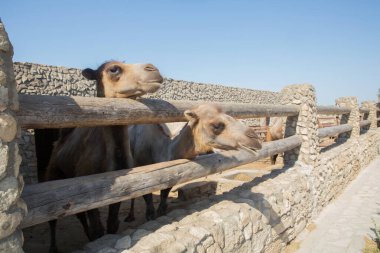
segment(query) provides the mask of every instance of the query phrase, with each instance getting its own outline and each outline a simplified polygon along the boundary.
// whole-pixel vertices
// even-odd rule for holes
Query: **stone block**
[[[118,249],[126,249],[130,248],[132,240],[130,236],[126,235],[128,236],[125,236],[116,241],[115,248]]]
[[[5,142],[9,142],[13,140],[16,136],[17,132],[17,123],[15,118],[9,114],[4,113],[0,113],[0,140],[4,141]]]
[[[4,178],[6,175],[8,165],[9,155],[9,148],[7,144],[4,144],[0,143],[0,162],[1,160],[0,167],[0,180]]]
[[[12,235],[0,240],[0,252],[9,253],[24,253],[24,252],[22,248],[23,242],[24,241],[22,233],[19,229],[18,231],[17,231],[13,234]]]
[[[25,210],[15,207],[10,210],[6,212],[0,212],[0,239],[2,239],[9,236],[13,233],[15,232],[22,220],[25,215]]]
[[[164,249],[165,247],[169,247],[171,243],[175,242],[175,238],[173,235],[166,233],[160,233],[156,232],[150,234],[149,237],[143,237],[134,245],[138,248],[144,250],[148,250],[157,249],[159,248]]]
[[[7,211],[10,207],[12,205],[16,203],[18,199],[20,194],[19,183],[18,179],[14,177],[6,177],[0,181],[0,212],[2,212]]]
[[[101,249],[94,252],[95,253],[118,253],[118,250],[115,249],[110,247],[105,247]]]
[[[103,249],[104,248],[113,248],[116,242],[122,237],[121,235],[111,234],[107,234],[102,237],[85,245],[84,250],[85,250],[92,253],[93,252],[97,252]]]
[[[133,233],[132,237],[131,235],[133,241],[135,241],[139,240],[143,237],[151,233],[152,232],[144,229],[138,229]]]

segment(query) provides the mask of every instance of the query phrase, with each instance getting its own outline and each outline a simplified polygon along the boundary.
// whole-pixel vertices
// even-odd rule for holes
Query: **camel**
[[[266,142],[283,139],[284,137],[283,121],[282,118],[271,118],[272,124],[267,130],[266,138]],[[271,161],[271,164],[274,165],[278,156],[278,154],[276,154],[270,157]]]
[[[47,168],[46,177],[47,180],[54,180],[87,175],[109,171],[131,168],[133,167],[133,160],[131,156],[128,135],[128,126],[107,126],[105,127],[93,127],[66,129],[62,130],[58,141],[54,143],[54,148]],[[127,64],[120,62],[113,61],[102,64],[97,70],[89,69],[84,69],[81,74],[88,79],[97,81],[97,97],[120,98],[135,98],[149,92],[154,92],[161,86],[163,79],[157,68],[150,64]],[[80,221],[89,240],[93,240],[101,237],[104,233],[104,228],[100,220],[98,208],[77,214]],[[107,233],[116,233],[119,225],[118,214],[121,203],[116,203],[109,206],[109,211],[107,223]],[[51,233],[51,239],[50,252],[57,252],[56,240],[55,236],[57,219],[49,222]]]
[[[188,121],[176,136],[170,136],[170,130],[168,124],[150,124],[134,125],[129,127],[129,132],[132,155],[136,166],[141,166],[166,161],[178,159],[190,159],[202,154],[211,153],[214,149],[225,150],[229,150],[242,148],[246,149],[255,150],[262,148],[259,138],[253,130],[232,117],[224,113],[220,107],[212,104],[202,104],[190,110],[186,110],[184,114]],[[167,207],[167,200],[171,187],[161,191],[161,200],[157,212],[158,216],[166,213]],[[155,212],[151,193],[144,196],[147,205],[146,216],[148,220],[155,218]],[[134,220],[134,201],[132,198],[130,212],[124,221],[130,221]]]

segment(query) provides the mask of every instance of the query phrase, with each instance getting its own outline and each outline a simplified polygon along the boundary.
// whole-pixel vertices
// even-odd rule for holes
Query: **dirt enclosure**
[[[223,193],[257,177],[270,173],[271,171],[282,167],[281,158],[279,159],[279,163],[274,166],[270,165],[269,158],[264,160],[238,167],[221,173],[196,180],[189,183],[174,187],[169,199],[169,212],[174,209],[183,207],[200,200],[206,199],[211,195]],[[88,241],[76,216],[70,216],[59,219],[57,226],[57,243],[61,253],[66,253],[81,249]],[[48,223],[43,223],[23,230],[25,240],[24,245],[24,249],[26,253],[39,253],[48,252],[50,240],[50,232]],[[119,231],[121,233],[129,228],[135,228],[145,222],[145,203],[141,197],[136,200],[135,207],[135,214],[136,220],[129,223],[122,221],[128,215],[130,202],[129,200],[122,203],[119,218],[121,221]],[[107,207],[100,208],[103,223],[104,225],[106,220],[108,211]],[[158,191],[154,195],[154,203],[157,208],[160,199]]]

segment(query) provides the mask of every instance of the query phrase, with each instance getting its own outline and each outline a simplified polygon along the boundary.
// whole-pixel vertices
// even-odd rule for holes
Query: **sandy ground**
[[[61,253],[65,253],[80,249],[88,242],[88,240],[83,231],[83,229],[78,219],[74,216],[69,216],[58,220],[57,229],[57,241],[58,247]],[[43,223],[23,230],[25,242],[24,243],[24,251],[27,253],[39,253],[48,252],[50,241],[50,231],[48,223]],[[138,212],[141,210],[145,210],[145,204],[142,198],[137,198],[135,206],[135,213],[136,221],[129,223],[122,221],[128,214],[129,210],[130,201],[126,201],[122,203],[119,219],[121,220],[119,232],[126,230],[128,228],[133,228],[145,222],[144,212]],[[104,207],[100,209],[103,223],[104,225],[106,220],[108,211],[108,207]],[[159,200],[159,196],[155,195],[155,205]]]

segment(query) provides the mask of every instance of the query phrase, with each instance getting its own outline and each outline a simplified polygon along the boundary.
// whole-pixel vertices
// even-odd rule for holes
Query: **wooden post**
[[[295,134],[302,136],[302,144],[300,148],[285,152],[284,155],[284,164],[291,167],[297,160],[297,164],[301,167],[314,166],[317,159],[318,150],[317,149],[319,139],[317,135],[318,126],[317,121],[317,112],[315,90],[312,85],[305,84],[303,85],[291,85],[284,88],[281,92],[282,94],[281,103],[285,105],[300,105],[300,111],[298,116],[293,116],[287,117],[285,133],[285,138]]]
[[[17,143],[15,139],[19,130],[19,128],[15,117],[15,113],[18,109],[18,100],[12,60],[13,54],[13,49],[3,25],[0,19],[0,252],[14,253],[22,252],[23,238],[19,225],[26,214],[26,205],[20,198],[23,186],[23,182],[22,177],[19,173],[19,166],[21,162],[21,158],[19,155]]]
[[[360,136],[360,114],[359,109],[358,102],[356,97],[344,97],[336,99],[336,106],[351,108],[351,112],[348,114],[344,114],[341,116],[341,120],[340,124],[348,124],[352,126],[352,131],[350,132],[340,134],[337,141],[344,141],[351,137],[355,138]]]

